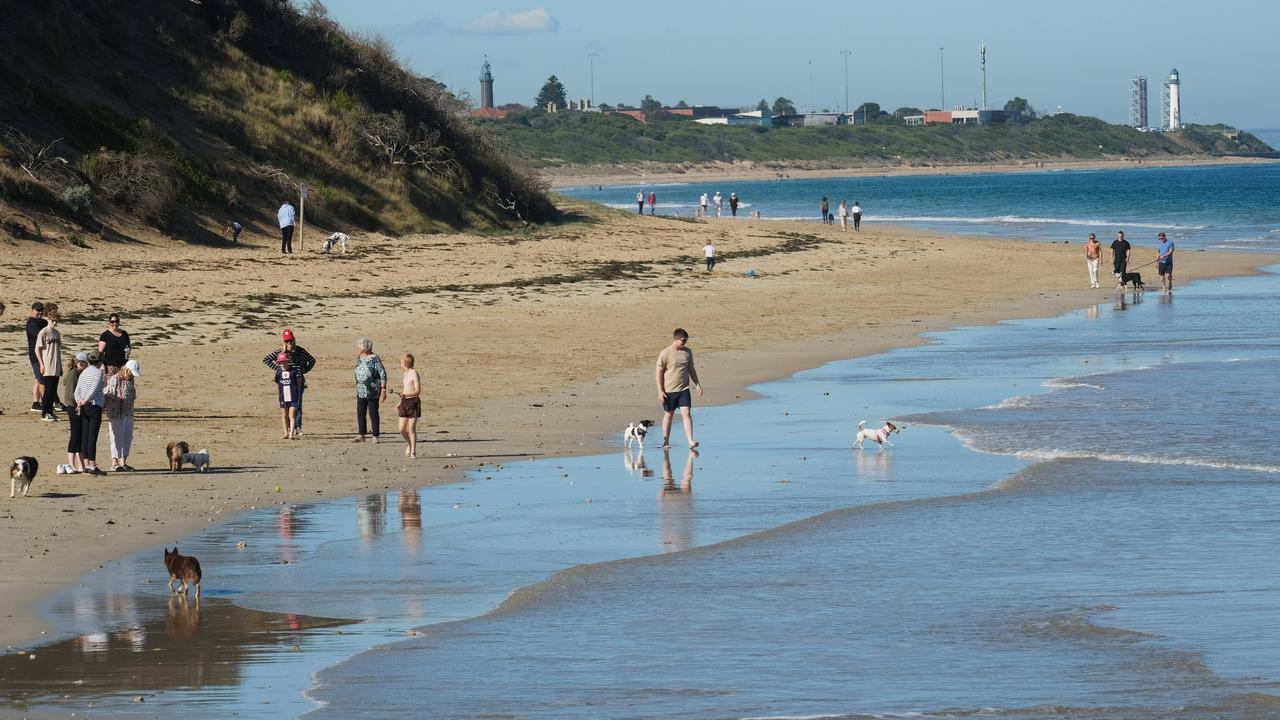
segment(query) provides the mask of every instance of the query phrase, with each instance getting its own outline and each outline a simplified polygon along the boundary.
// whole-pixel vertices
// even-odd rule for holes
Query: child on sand
[[[292,370],[289,361],[289,356],[282,351],[276,358],[275,383],[277,384],[279,405],[282,411],[282,421],[284,433],[280,439],[296,439],[295,428],[296,414],[299,401],[299,392],[302,376]]]
[[[405,353],[402,358],[401,365],[404,370],[403,381],[403,390],[400,401],[397,406],[400,433],[406,442],[405,454],[411,459],[416,458],[416,427],[418,419],[421,415],[420,394],[421,390],[419,373],[414,368],[415,360],[413,354]]]

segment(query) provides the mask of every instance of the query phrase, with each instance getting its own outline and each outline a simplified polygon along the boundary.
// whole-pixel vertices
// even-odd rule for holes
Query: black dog
[[[1122,288],[1131,284],[1134,290],[1145,290],[1145,285],[1139,272],[1126,272],[1121,275],[1119,285]]]

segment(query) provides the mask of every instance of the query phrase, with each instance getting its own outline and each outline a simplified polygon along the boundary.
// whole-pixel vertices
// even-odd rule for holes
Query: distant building
[[[755,111],[743,112],[721,117],[717,116],[698,118],[693,121],[699,124],[716,125],[773,127],[773,116],[767,111]]]
[[[486,55],[480,74],[481,98],[481,109],[484,110],[494,108],[493,93],[493,83],[494,81],[489,62]]]
[[[921,126],[925,124],[925,114],[920,114],[918,115],[907,115],[902,118],[907,126]]]
[[[1163,85],[1162,116],[1162,128],[1167,131],[1176,131],[1182,129],[1180,103],[1180,83],[1179,74],[1176,68],[1170,71],[1167,81]]]
[[[1137,128],[1141,129],[1149,127],[1148,108],[1148,94],[1147,79],[1144,75],[1131,78],[1130,95],[1130,125]]]
[[[829,112],[825,113],[803,113],[772,116],[772,126],[783,127],[810,127],[843,125],[849,122],[850,117],[849,113],[838,113]]]
[[[934,125],[938,124],[967,125],[985,125],[1005,123],[1011,119],[1011,114],[1004,110],[957,109],[950,111],[939,111],[935,110],[927,111],[921,116],[907,116],[903,118],[908,125]]]
[[[922,124],[926,125],[941,124],[952,124],[952,115],[951,111],[930,110],[923,113],[923,117]]]

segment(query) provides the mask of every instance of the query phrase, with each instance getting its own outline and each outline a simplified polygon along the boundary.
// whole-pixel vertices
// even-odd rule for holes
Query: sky
[[[784,95],[802,110],[846,110],[846,60],[849,106],[876,101],[882,108],[980,106],[983,98],[978,46],[987,44],[987,103],[996,109],[1015,96],[1025,97],[1039,111],[1063,110],[1119,123],[1128,122],[1130,77],[1144,74],[1148,80],[1150,124],[1159,125],[1161,86],[1171,68],[1179,70],[1184,123],[1225,123],[1242,128],[1280,128],[1280,42],[1273,40],[1280,21],[1280,3],[1251,0],[1223,3],[1183,0],[1074,0],[1068,3],[1033,0],[862,2],[855,0],[738,0],[608,2],[604,0],[478,0],[471,2],[422,2],[418,0],[327,0],[330,16],[349,28],[384,35],[409,67],[479,101],[479,70],[487,54],[495,79],[495,103],[531,103],[546,78],[555,73],[571,98],[594,98],[596,103],[639,105],[646,93],[666,103],[748,106]]]

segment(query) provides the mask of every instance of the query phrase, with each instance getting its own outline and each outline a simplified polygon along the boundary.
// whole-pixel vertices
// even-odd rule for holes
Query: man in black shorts
[[[694,441],[691,413],[691,385],[701,397],[703,390],[697,375],[691,350],[687,349],[688,334],[684,329],[678,328],[673,333],[673,342],[661,352],[657,359],[655,379],[659,399],[662,404],[664,412],[662,423],[663,448],[670,447],[669,437],[674,413],[679,408],[690,448],[698,448],[698,443]]]

